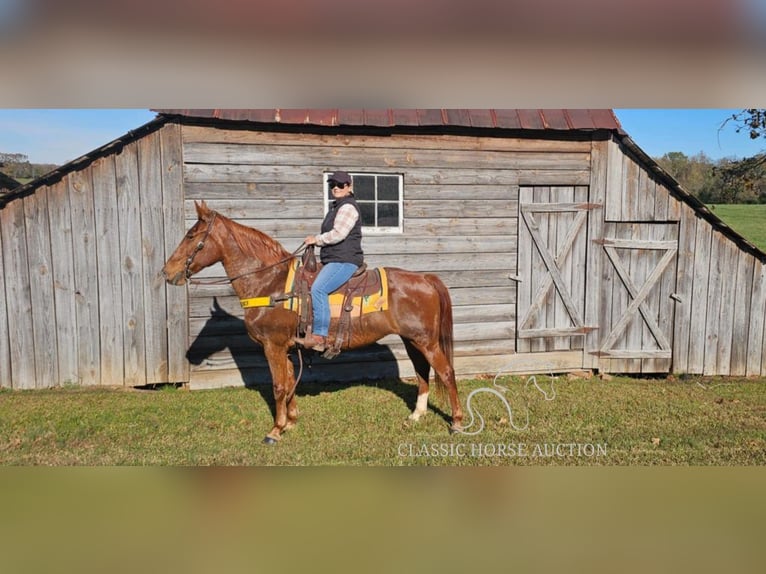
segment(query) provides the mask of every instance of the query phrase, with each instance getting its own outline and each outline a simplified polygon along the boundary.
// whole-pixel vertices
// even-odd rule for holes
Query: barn
[[[351,172],[364,214],[364,248],[369,266],[394,266],[437,273],[449,287],[454,305],[456,370],[460,376],[494,372],[545,373],[585,369],[613,373],[683,373],[713,375],[766,375],[766,255],[728,227],[645,154],[621,127],[611,110],[326,109],[159,110],[156,119],[0,198],[0,386],[14,389],[51,387],[66,384],[139,386],[170,382],[198,388],[270,382],[262,352],[245,334],[240,306],[229,285],[168,286],[158,273],[195,218],[194,200],[203,200],[223,214],[272,235],[292,252],[307,234],[316,232],[327,205],[325,177],[337,168]],[[353,379],[413,375],[401,342],[394,336],[364,350],[344,352],[332,361],[315,359],[302,380]],[[201,272],[202,280],[223,277],[221,266]]]

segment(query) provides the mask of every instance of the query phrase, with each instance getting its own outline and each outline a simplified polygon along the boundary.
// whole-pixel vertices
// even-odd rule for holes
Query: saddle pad
[[[380,287],[373,292],[362,295],[354,295],[351,300],[353,307],[351,314],[357,316],[373,312],[384,311],[388,309],[388,282],[385,268],[378,268],[365,271],[369,273],[380,272]],[[329,300],[332,318],[338,318],[341,314],[347,284],[344,284],[335,292],[330,295]],[[296,271],[300,264],[297,260],[290,266],[284,292],[289,293],[293,290]],[[301,301],[299,297],[293,297],[284,301],[284,308],[301,314]]]

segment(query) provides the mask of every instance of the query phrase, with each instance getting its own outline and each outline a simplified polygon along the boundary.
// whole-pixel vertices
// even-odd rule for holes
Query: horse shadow
[[[313,352],[293,348],[289,356],[299,381],[296,390],[296,397],[315,396],[324,392],[338,392],[352,387],[370,386],[390,392],[401,399],[412,412],[416,406],[418,385],[402,380],[395,356],[387,346],[376,343],[361,350],[345,351],[337,358],[328,360]],[[219,366],[223,367],[232,360],[246,388],[258,392],[271,411],[273,417],[276,413],[276,405],[272,388],[272,380],[262,346],[251,339],[247,333],[244,320],[224,309],[214,296],[209,318],[187,351],[186,358],[192,365],[199,366],[205,364],[212,368]],[[366,377],[360,370],[360,363],[354,360],[354,355],[364,354],[366,359],[372,356],[375,362],[374,376]],[[450,420],[449,414],[429,402],[430,409],[446,421]],[[231,359],[218,354],[228,349]]]

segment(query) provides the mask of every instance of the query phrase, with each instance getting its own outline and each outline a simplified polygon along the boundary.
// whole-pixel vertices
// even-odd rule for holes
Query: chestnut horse
[[[418,395],[415,408],[408,419],[416,421],[427,412],[430,368],[434,369],[437,383],[446,389],[452,409],[451,431],[460,430],[463,415],[458,399],[453,362],[453,325],[451,301],[447,288],[437,276],[387,267],[389,304],[388,309],[353,318],[349,348],[357,348],[372,344],[388,334],[398,334],[403,339],[407,353],[414,366],[418,383]],[[240,299],[283,295],[288,271],[293,257],[280,243],[260,231],[237,223],[208,208],[204,201],[196,204],[198,219],[163,267],[163,274],[170,284],[183,286],[192,275],[220,261],[235,292]],[[258,307],[245,309],[244,320],[248,335],[263,346],[271,375],[276,408],[273,427],[263,441],[272,445],[281,438],[282,433],[296,424],[298,412],[295,395],[296,383],[293,365],[287,352],[293,347],[299,320],[297,313],[278,305],[273,307]],[[333,319],[331,333],[338,321]]]

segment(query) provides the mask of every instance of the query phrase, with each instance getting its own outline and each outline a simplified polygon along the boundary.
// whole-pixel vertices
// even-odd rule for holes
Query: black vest
[[[320,254],[320,259],[323,264],[334,262],[352,263],[358,266],[363,265],[363,253],[361,244],[362,238],[362,231],[361,212],[353,196],[348,196],[334,201],[321,226],[321,233],[325,233],[333,229],[336,215],[340,207],[346,204],[350,204],[359,212],[359,217],[349,234],[345,239],[336,244],[322,246]]]

